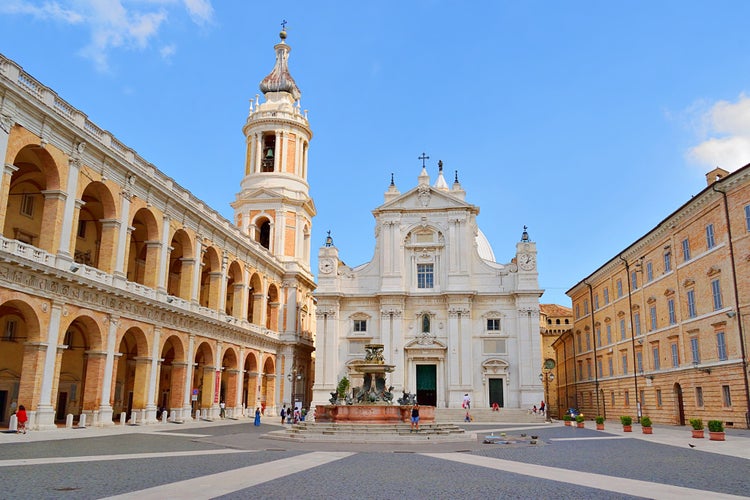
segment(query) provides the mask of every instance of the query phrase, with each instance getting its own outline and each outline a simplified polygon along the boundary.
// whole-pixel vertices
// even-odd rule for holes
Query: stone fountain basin
[[[315,422],[334,422],[341,423],[345,422],[358,423],[375,423],[380,424],[387,423],[410,422],[411,406],[368,404],[357,404],[353,405],[317,405],[315,411]],[[431,406],[420,406],[420,423],[430,423],[435,421],[435,408]]]

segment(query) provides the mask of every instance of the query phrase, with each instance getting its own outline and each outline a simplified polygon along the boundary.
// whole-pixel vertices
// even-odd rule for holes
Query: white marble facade
[[[319,264],[315,382],[313,388],[313,405],[326,404],[341,378],[347,375],[355,387],[359,383],[351,366],[364,359],[364,344],[383,343],[386,363],[395,365],[395,371],[387,377],[397,398],[405,391],[417,394],[420,404],[433,404],[440,408],[461,406],[465,394],[470,394],[473,408],[489,408],[494,401],[504,408],[526,408],[538,403],[544,396],[539,377],[541,366],[539,331],[539,299],[541,295],[536,264],[536,247],[525,230],[509,263],[498,263],[487,240],[475,223],[479,208],[465,201],[466,195],[457,178],[451,187],[445,182],[441,163],[438,176],[433,185],[424,166],[418,178],[418,185],[402,194],[392,182],[385,194],[385,202],[373,212],[376,219],[374,256],[371,261],[353,268],[344,265],[331,238],[319,251]]]

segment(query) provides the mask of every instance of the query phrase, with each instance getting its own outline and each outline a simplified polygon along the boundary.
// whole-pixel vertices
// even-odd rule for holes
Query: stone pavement
[[[595,431],[593,421],[584,429],[563,426],[561,422],[460,424],[479,437],[474,443],[355,444],[338,442],[320,443],[280,443],[262,438],[268,432],[282,428],[271,416],[258,428],[249,420],[194,421],[189,423],[39,431],[24,435],[0,434],[0,475],[5,478],[3,498],[243,498],[353,498],[399,499],[409,498],[527,498],[545,496],[560,498],[746,498],[748,487],[747,473],[750,456],[750,431],[729,429],[725,443],[691,438],[690,427],[656,426],[652,435],[643,435],[636,424],[632,433],[623,433],[619,423],[608,422],[605,431]],[[482,437],[491,433],[508,435],[509,445],[482,444]],[[517,438],[523,434],[540,436],[538,446]]]

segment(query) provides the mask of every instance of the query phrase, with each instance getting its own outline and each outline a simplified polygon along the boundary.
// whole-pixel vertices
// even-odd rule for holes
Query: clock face
[[[334,269],[334,263],[332,259],[322,259],[319,264],[319,270],[323,273],[327,274],[331,273]]]
[[[535,258],[533,254],[520,254],[518,258],[518,264],[521,269],[526,270],[530,270],[534,269],[535,263]]]
[[[544,364],[544,368],[548,370],[553,370],[556,364],[554,360],[549,358],[545,360]]]

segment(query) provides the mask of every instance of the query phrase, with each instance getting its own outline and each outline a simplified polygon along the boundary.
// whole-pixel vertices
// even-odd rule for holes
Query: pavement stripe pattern
[[[345,458],[355,453],[349,452],[314,452],[266,463],[177,482],[111,497],[108,499],[131,499],[136,497],[140,500],[162,500],[166,498],[193,498],[198,499],[219,497],[269,481],[280,478]]]
[[[647,498],[673,499],[686,499],[690,498],[703,499],[735,499],[748,498],[715,492],[618,477],[531,464],[465,454],[451,453],[423,453],[422,455],[456,462],[540,478],[608,491]]]

